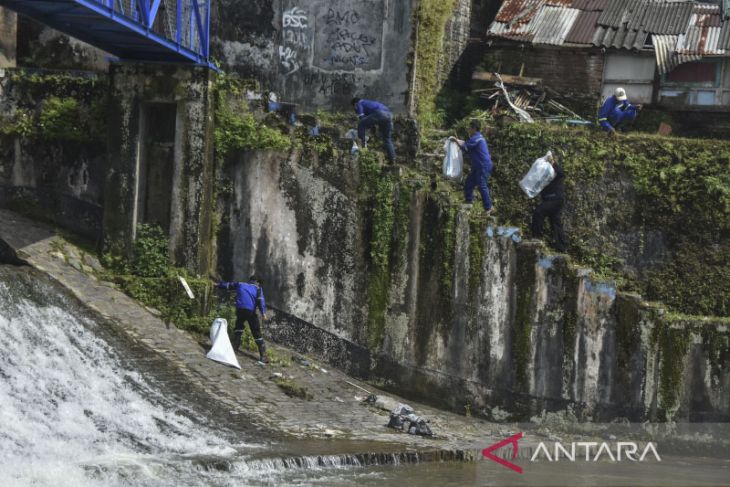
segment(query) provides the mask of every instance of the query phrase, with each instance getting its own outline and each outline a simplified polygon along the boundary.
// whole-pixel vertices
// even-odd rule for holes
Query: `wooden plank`
[[[533,78],[510,75],[504,75],[500,74],[505,85],[533,86],[531,87],[542,86],[542,78]],[[485,72],[475,72],[472,77],[473,80],[482,81],[497,81],[496,77],[493,73]]]

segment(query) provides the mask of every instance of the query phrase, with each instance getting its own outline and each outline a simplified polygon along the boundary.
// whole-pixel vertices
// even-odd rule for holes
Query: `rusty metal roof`
[[[581,10],[570,8],[563,8],[556,6],[550,6],[546,5],[541,8],[538,14],[533,21],[531,27],[534,34],[532,42],[536,44],[544,44],[561,45],[570,31]]]
[[[706,4],[691,0],[505,0],[487,33],[491,36],[538,44],[562,45],[566,44],[632,50],[654,49],[664,51],[657,54],[658,64],[666,66],[699,56],[730,56],[730,18],[723,19],[724,12],[719,5]]]
[[[505,0],[496,17],[494,22],[512,23],[523,24],[529,22],[537,12],[546,2],[546,0]]]

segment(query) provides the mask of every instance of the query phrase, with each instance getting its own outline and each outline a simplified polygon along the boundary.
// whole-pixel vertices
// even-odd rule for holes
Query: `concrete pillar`
[[[120,63],[110,66],[109,157],[104,205],[104,236],[105,250],[129,256],[137,225],[141,223],[158,223],[169,232],[171,259],[195,273],[206,276],[210,265],[213,176],[213,124],[212,71],[206,68],[190,66]]]
[[[17,25],[17,14],[10,10],[0,7],[0,68],[11,68],[16,66]]]

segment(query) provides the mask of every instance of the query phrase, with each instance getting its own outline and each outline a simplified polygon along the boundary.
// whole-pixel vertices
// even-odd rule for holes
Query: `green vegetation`
[[[530,352],[531,348],[532,317],[530,313],[535,285],[535,266],[527,259],[518,258],[518,266],[516,279],[517,283],[517,294],[514,330],[514,343],[513,364],[517,386],[523,391],[527,391],[529,387],[528,367],[531,362]]]
[[[674,328],[660,319],[654,326],[651,339],[654,344],[658,345],[660,353],[660,369],[659,392],[660,404],[668,421],[678,406],[678,400],[681,393],[680,388],[682,384],[682,376],[685,366],[684,361],[689,349],[690,330]]]
[[[305,387],[297,383],[292,379],[280,377],[275,377],[274,382],[287,396],[292,397],[298,398],[306,400],[310,400],[314,398],[308,391]]]
[[[131,260],[112,254],[106,254],[103,259],[106,269],[101,277],[117,284],[125,293],[149,307],[159,311],[164,321],[173,322],[180,328],[200,333],[207,333],[214,318],[220,317],[227,318],[230,326],[235,320],[232,306],[224,306],[218,310],[211,309],[215,295],[210,280],[193,277],[185,269],[172,266],[167,256],[169,241],[159,226],[139,225]],[[177,276],[183,277],[188,283],[196,299],[189,299]]]
[[[417,105],[417,116],[420,123],[425,127],[439,125],[444,117],[437,112],[435,103],[436,95],[440,88],[439,77],[440,60],[443,53],[443,44],[446,25],[453,12],[454,4],[453,0],[421,0],[418,4],[418,9],[416,13],[417,35],[417,44],[415,52],[415,98]]]
[[[361,186],[361,196],[366,208],[366,221],[370,224],[369,253],[368,293],[368,342],[372,348],[376,348],[381,344],[384,333],[387,303],[390,279],[391,248],[393,237],[395,209],[394,204],[395,178],[389,174],[382,174],[380,160],[375,152],[367,150],[362,150],[359,157]]]
[[[73,98],[66,98],[50,97],[44,101],[39,117],[38,128],[41,136],[47,140],[83,141],[86,135],[82,130],[83,127],[79,123],[81,119],[79,104],[77,100]]]
[[[30,74],[23,71],[16,71],[11,76],[8,90],[18,99],[16,112],[0,117],[0,133],[48,142],[97,143],[106,139],[106,97],[102,90],[104,86],[94,77],[80,77],[62,74]]]
[[[730,144],[726,142],[662,137],[639,134],[624,136],[617,142],[596,131],[538,124],[532,125],[511,124],[491,130],[489,135],[490,149],[496,166],[491,185],[501,221],[527,229],[532,204],[516,186],[533,160],[551,150],[557,155],[566,172],[567,205],[565,217],[569,231],[570,254],[576,261],[593,268],[598,276],[615,280],[629,290],[635,290],[653,300],[660,300],[676,310],[691,314],[727,315],[730,311],[730,242],[727,238],[730,226]],[[663,242],[650,245],[666,245],[669,252],[666,262],[656,267],[646,277],[626,273],[626,235],[639,238],[645,247],[649,238],[661,233]],[[658,251],[650,247],[639,251]],[[627,201],[625,195],[636,199]]]
[[[256,86],[250,80],[242,79],[234,75],[219,74],[214,88],[215,92],[215,142],[217,159],[222,162],[231,151],[237,151],[261,149],[286,150],[291,147],[291,139],[277,128],[270,127],[256,119],[244,100],[243,96],[246,90]]]

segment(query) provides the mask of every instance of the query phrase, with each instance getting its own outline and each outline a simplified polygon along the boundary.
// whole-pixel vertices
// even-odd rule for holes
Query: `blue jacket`
[[[355,110],[359,118],[362,118],[369,115],[374,112],[380,110],[390,112],[390,109],[386,106],[379,102],[371,100],[362,99],[355,105]]]
[[[480,168],[484,173],[488,175],[491,173],[493,164],[488,149],[487,142],[480,132],[476,132],[465,144],[463,147],[464,152],[470,156],[473,169]]]
[[[599,123],[604,130],[609,131],[613,128],[617,128],[625,121],[630,121],[636,118],[637,114],[636,107],[632,105],[626,100],[620,101],[613,95],[606,99],[599,111]]]
[[[234,282],[220,282],[217,287],[223,289],[232,290],[236,290],[236,308],[240,309],[244,309],[252,311],[258,307],[264,315],[266,312],[266,307],[263,293],[260,287],[252,283]]]

